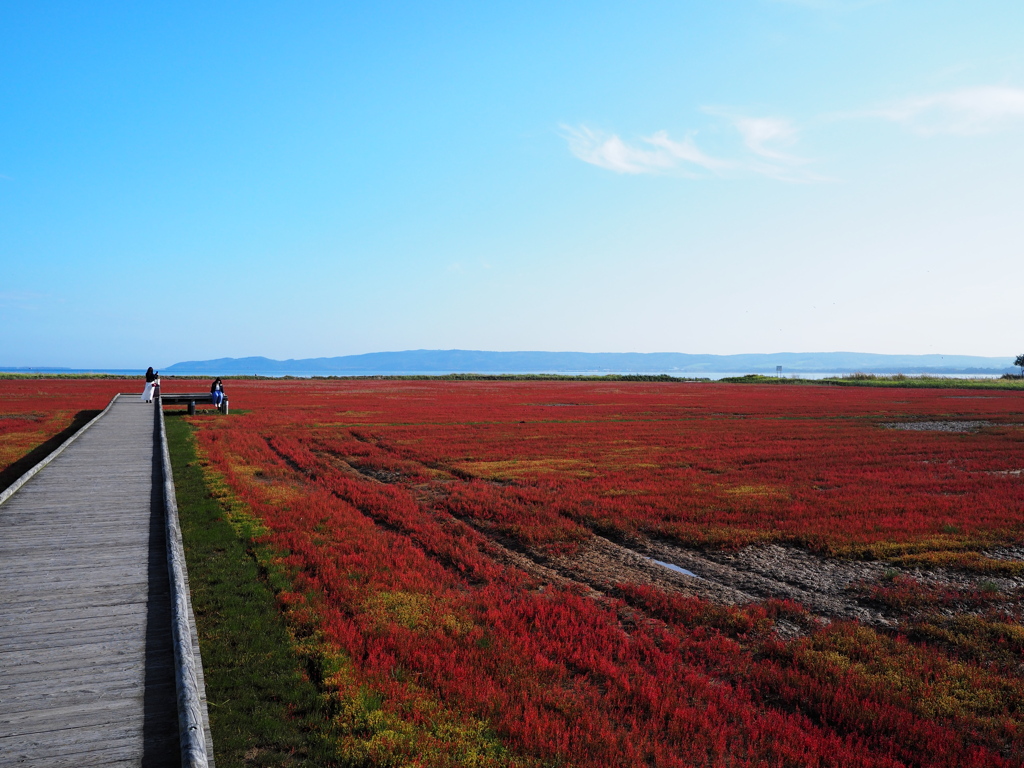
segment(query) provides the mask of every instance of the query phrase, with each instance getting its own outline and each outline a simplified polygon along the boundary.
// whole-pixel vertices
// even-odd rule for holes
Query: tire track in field
[[[505,546],[493,536],[488,535],[468,520],[462,520],[452,515],[435,510],[435,514],[446,518],[451,522],[466,526],[483,536],[482,553],[499,563],[520,569],[539,581],[541,585],[552,584],[582,588],[584,592],[597,597],[599,593],[575,580],[565,577],[557,571],[544,565],[514,546]],[[361,481],[380,484],[399,484],[406,488],[421,506],[437,497],[430,494],[427,487],[418,487],[403,481],[404,477],[399,473],[358,468],[334,453],[315,452],[333,469]],[[415,532],[405,528],[331,491],[332,495],[352,506],[375,525],[395,535],[404,537],[428,556],[446,568],[457,569],[445,553],[438,552],[417,537]],[[311,482],[315,482],[315,472],[304,468],[266,439],[267,446],[293,471]]]
[[[672,592],[699,597],[724,605],[742,605],[774,598],[795,600],[821,619],[857,620],[880,628],[895,628],[902,615],[857,598],[854,593],[858,585],[891,579],[894,574],[944,586],[974,588],[982,577],[956,573],[943,568],[926,570],[898,566],[882,561],[859,561],[825,557],[793,546],[776,544],[750,545],[737,551],[698,550],[636,534],[617,542],[595,532],[574,554],[552,554],[525,545],[501,533],[484,521],[458,517],[437,508],[436,502],[443,495],[434,484],[416,484],[400,472],[362,468],[331,452],[325,456],[330,467],[366,482],[404,486],[421,506],[431,509],[435,515],[466,525],[485,539],[481,552],[501,564],[522,570],[545,585],[573,586],[592,596],[618,596],[617,584],[627,583],[656,586]],[[447,568],[447,558],[417,539],[415,533],[366,510],[360,509],[374,523],[408,539]],[[683,574],[655,561],[690,571],[693,575]],[[453,482],[464,482],[471,478],[453,477]],[[296,470],[307,474],[282,455]]]
[[[833,560],[791,547],[751,545],[738,553],[701,552],[638,535],[620,543],[591,531],[591,537],[574,554],[552,554],[524,545],[496,531],[494,526],[482,521],[458,517],[436,509],[437,492],[428,486],[416,487],[399,473],[361,468],[332,453],[331,464],[366,481],[405,485],[421,504],[434,506],[435,512],[460,521],[483,535],[495,549],[488,554],[504,564],[516,567],[547,583],[580,584],[596,594],[615,595],[619,583],[645,584],[727,605],[742,605],[773,598],[797,600],[813,613],[825,619],[854,619],[886,627],[893,623],[882,611],[862,604],[843,592],[853,583],[876,580],[891,569],[884,564]],[[678,572],[655,561],[689,570],[694,576]],[[470,479],[456,477],[455,483]]]
[[[332,467],[365,481],[406,486],[421,505],[433,507],[435,513],[463,523],[482,535],[493,549],[485,553],[502,564],[519,568],[545,584],[575,585],[594,595],[617,595],[617,584],[626,583],[656,586],[668,591],[703,598],[722,605],[745,605],[773,597],[797,600],[813,613],[825,619],[856,619],[876,625],[888,625],[892,622],[881,613],[841,594],[852,583],[880,576],[887,568],[880,564],[833,562],[794,548],[749,546],[743,551],[746,556],[739,558],[724,552],[719,557],[637,535],[622,544],[593,532],[574,554],[551,554],[525,545],[499,532],[487,522],[454,516],[435,507],[439,495],[434,487],[413,485],[401,473],[362,468],[331,452],[327,457]],[[660,561],[691,571],[694,576],[678,572],[654,561]],[[390,523],[371,518],[395,532],[410,535]],[[471,478],[455,477],[455,482],[463,482]]]

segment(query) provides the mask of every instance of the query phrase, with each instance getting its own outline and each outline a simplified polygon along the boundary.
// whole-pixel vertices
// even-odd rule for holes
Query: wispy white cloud
[[[665,152],[677,160],[710,171],[717,171],[725,169],[731,166],[731,162],[709,156],[698,149],[692,135],[688,135],[681,141],[674,141],[669,138],[667,131],[662,130],[655,133],[645,141]]]
[[[734,128],[742,138],[743,144],[752,156],[747,158],[745,166],[748,171],[783,181],[804,183],[830,181],[827,177],[814,173],[808,167],[813,161],[782,150],[796,145],[800,130],[790,120],[774,117],[751,117],[707,109],[710,114],[719,114],[730,119]]]
[[[928,135],[941,134],[975,135],[989,133],[1009,127],[1013,124],[1024,120],[1024,89],[1002,86],[979,86],[902,100],[882,109],[870,111],[865,114],[898,122],[918,133]]]
[[[764,158],[789,162],[802,162],[804,161],[781,152],[778,146],[791,146],[795,141],[797,132],[790,122],[782,119],[774,118],[759,118],[739,117],[734,119],[734,125],[743,138],[745,146],[752,152]]]
[[[786,181],[820,181],[825,179],[800,168],[810,161],[781,151],[797,142],[798,131],[789,121],[779,118],[756,118],[733,114],[716,108],[705,108],[706,113],[728,119],[740,136],[743,148],[732,158],[715,157],[701,151],[692,134],[680,140],[671,139],[666,131],[659,131],[630,144],[615,134],[607,134],[585,127],[560,126],[573,155],[587,163],[623,174],[672,174],[692,178],[705,178],[711,176],[761,175]]]
[[[739,138],[739,146],[715,156],[707,154],[697,146],[694,132],[677,141],[662,130],[631,143],[612,133],[604,133],[582,125],[577,127],[560,126],[573,155],[587,163],[622,174],[659,174],[698,178],[759,175],[789,182],[820,182],[831,180],[811,170],[813,161],[796,153],[802,130],[853,119],[882,119],[898,123],[921,135],[948,134],[965,136],[986,134],[1024,124],[1024,89],[1005,86],[978,86],[900,100],[876,109],[821,115],[800,126],[785,118],[753,116],[722,107],[705,107],[700,111],[728,122]]]
[[[706,155],[696,146],[692,137],[688,136],[680,141],[672,140],[666,131],[660,131],[648,137],[640,138],[640,146],[627,144],[617,135],[596,131],[585,126],[573,127],[562,125],[561,129],[573,155],[585,162],[616,172],[630,174],[643,174],[676,172],[685,175],[695,175],[695,170],[714,171],[727,167],[728,163]]]
[[[777,117],[753,117],[721,107],[705,107],[701,110],[707,114],[727,119],[740,135],[747,150],[757,157],[789,166],[805,165],[809,160],[782,151],[784,149],[794,146],[799,138],[799,130],[790,120]]]

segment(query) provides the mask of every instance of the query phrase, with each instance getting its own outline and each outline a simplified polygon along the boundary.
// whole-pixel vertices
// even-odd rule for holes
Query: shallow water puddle
[[[703,578],[692,572],[679,566],[652,558],[647,558],[659,565],[682,574],[695,578],[704,580]]]

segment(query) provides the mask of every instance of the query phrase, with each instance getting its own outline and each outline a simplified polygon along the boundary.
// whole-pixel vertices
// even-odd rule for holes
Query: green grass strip
[[[257,562],[253,527],[244,525],[233,526],[228,516],[230,507],[209,486],[197,458],[193,433],[183,417],[167,414],[167,433],[189,574],[192,599],[200,641],[217,768],[240,766],[331,766],[354,765],[337,754],[337,743],[326,734],[330,721],[321,696],[303,673],[304,663],[297,654],[264,569]]]

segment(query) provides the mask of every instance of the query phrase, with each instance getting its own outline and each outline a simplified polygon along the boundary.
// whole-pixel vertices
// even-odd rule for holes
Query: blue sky
[[[1014,355],[1024,350],[1020,287],[1024,280],[1024,4],[1016,2],[730,0],[726,2],[518,2],[153,4],[2,3],[0,14],[0,364],[135,367],[226,356],[310,357],[421,348],[722,353],[816,351]]]

